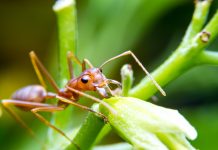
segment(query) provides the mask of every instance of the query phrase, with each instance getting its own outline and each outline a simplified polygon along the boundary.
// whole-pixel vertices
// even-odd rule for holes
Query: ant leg
[[[44,80],[43,79],[42,75],[40,71],[42,71],[42,72],[45,76],[46,78],[55,90],[57,93],[59,90],[59,89],[55,81],[44,66],[38,58],[34,51],[32,51],[29,53],[32,64],[39,80],[42,86],[43,85],[46,89],[46,85]]]
[[[51,112],[60,111],[64,109],[64,108],[52,105],[41,103],[32,102],[28,102],[16,100],[2,100],[2,102],[1,102],[6,110],[8,110],[11,115],[26,129],[32,134],[30,135],[34,135],[34,133],[19,116],[8,107],[9,104],[12,104],[16,106],[28,109],[42,122],[46,125],[50,127],[55,130],[70,141],[71,142],[72,142],[69,137],[66,136],[66,134],[56,127],[52,125],[52,124],[39,114],[37,113],[38,111]]]
[[[120,88],[122,88],[122,84],[119,82],[115,80],[109,79],[107,79],[106,82],[108,84],[114,84],[118,86]]]
[[[85,71],[86,69],[86,64],[90,67],[88,68],[93,68],[93,66],[89,60],[87,59],[83,59],[82,66],[82,71]]]
[[[108,94],[104,86],[103,88],[96,87],[96,90],[99,95],[104,98],[107,98],[108,96]]]
[[[38,113],[39,112],[51,112],[60,111],[64,110],[64,108],[56,106],[50,106],[48,107],[39,107],[31,109],[31,112],[42,122],[46,125],[50,127],[66,138],[68,140],[71,142],[72,142],[70,138],[62,131],[53,125],[43,117],[43,116]]]
[[[69,51],[67,54],[67,59],[68,67],[70,78],[71,79],[75,78],[74,77],[73,67],[72,62],[70,58],[71,58],[71,54],[73,54]]]
[[[78,145],[71,140],[65,133],[58,128],[53,125],[48,121],[41,115],[37,112],[52,112],[61,111],[65,109],[62,107],[54,106],[50,106],[48,107],[39,107],[31,109],[31,112],[42,122],[46,125],[53,129],[63,136],[77,147],[77,149],[80,149]]]
[[[122,87],[122,84],[119,82],[115,80],[110,79],[106,79],[106,83],[105,87],[106,91],[107,91],[113,96],[119,95],[121,94],[117,92],[121,91]],[[112,84],[117,85],[118,88],[114,90],[111,90],[110,86],[109,88],[109,84]]]
[[[81,66],[82,64],[80,60],[70,51],[68,51],[67,55],[67,59],[71,60],[72,59],[78,64]]]
[[[79,59],[70,51],[68,51],[67,56],[68,63],[68,67],[70,72],[70,76],[72,79],[73,75],[73,68],[71,59],[72,59],[78,64],[82,66],[82,71],[86,70],[86,64],[91,68],[93,68],[93,66],[89,60],[87,59],[83,59],[83,60],[82,64]]]
[[[16,120],[18,124],[20,124],[25,130],[26,128],[26,130],[29,134],[30,135],[35,139],[36,139],[36,136],[34,132],[21,118],[11,109],[10,109],[9,105],[14,103],[7,102],[7,100],[2,100],[1,103],[4,109]]]
[[[56,98],[65,103],[67,103],[73,105],[82,109],[85,110],[92,112],[98,115],[103,118],[104,121],[107,122],[108,122],[108,121],[107,117],[103,114],[99,112],[97,112],[86,106],[82,105],[70,100],[60,96],[56,96]]]
[[[81,63],[78,58],[74,55],[73,54],[70,50],[67,55],[68,66],[70,74],[70,76],[71,80],[74,76],[73,71],[73,67],[71,59],[72,59],[78,64],[82,66],[82,71],[86,70],[86,64],[91,68],[93,68],[93,66],[89,60],[87,59],[83,59],[83,62]]]
[[[10,105],[18,106],[28,109],[36,107],[51,106],[47,104],[37,103],[26,102],[17,100],[12,100],[8,99],[6,100],[2,100],[1,103],[4,109],[19,123],[17,124],[20,124],[29,134],[30,135],[38,142],[42,145],[43,145],[41,141],[36,138],[36,136],[34,132],[21,118],[21,117],[16,114],[9,106]]]
[[[111,61],[116,59],[127,55],[131,55],[137,63],[147,75],[152,81],[153,83],[161,93],[163,96],[166,96],[166,93],[165,92],[156,81],[150,74],[142,64],[139,60],[134,54],[132,51],[127,51],[125,52],[120,54],[116,56],[111,58],[103,63],[99,68],[101,68],[106,64]]]
[[[78,64],[81,66],[82,66],[82,64],[78,58],[70,51],[68,51],[67,56],[68,67],[70,75],[70,79],[73,79],[74,78],[73,67],[71,59],[72,59]]]
[[[97,98],[85,93],[78,90],[72,88],[68,86],[66,86],[67,89],[77,94],[88,98],[96,102],[100,103],[110,110],[111,113],[116,114],[117,113],[116,110],[113,109],[110,105],[103,101]]]
[[[116,95],[111,89],[108,85],[105,85],[104,89],[109,93],[112,95],[110,96],[116,96]]]

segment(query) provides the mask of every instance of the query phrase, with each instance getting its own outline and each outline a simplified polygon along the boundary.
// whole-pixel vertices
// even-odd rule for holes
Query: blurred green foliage
[[[155,0],[151,1],[147,0],[110,0],[106,1],[98,0],[77,1],[78,15],[78,28],[79,32],[78,51],[79,58],[87,58],[97,66],[107,59],[123,51],[130,49],[138,56],[150,71],[162,63],[165,58],[178,46],[191,18],[194,8],[193,2],[189,0]],[[57,47],[57,38],[56,21],[52,8],[54,1],[33,1],[21,0],[19,1],[1,1],[0,4],[0,74],[0,98],[9,98],[10,94],[17,89],[28,84],[34,84],[38,82],[28,57],[29,50],[35,50],[44,63],[49,69],[54,77],[57,77],[56,71],[57,67],[56,51]],[[218,68],[206,66],[196,68],[186,73],[170,84],[166,87],[168,96],[164,98],[160,97],[157,103],[161,105],[179,109],[198,130],[199,136],[193,143],[196,148],[208,150],[217,148],[216,137],[218,130],[217,114],[218,112],[217,94],[218,84]],[[11,150],[16,148],[16,150],[33,149],[40,149],[40,147],[5,111],[0,119],[0,149]],[[42,140],[46,138],[47,128],[30,114],[17,111],[36,132]],[[106,74],[109,78],[120,79],[120,72],[121,61],[116,61],[105,67]],[[133,67],[136,82],[140,80],[142,76],[142,72],[138,67]],[[218,7],[218,1],[213,1],[209,17],[215,12]],[[218,52],[218,39],[211,45],[210,49]],[[134,64],[134,61],[126,58],[122,62]]]

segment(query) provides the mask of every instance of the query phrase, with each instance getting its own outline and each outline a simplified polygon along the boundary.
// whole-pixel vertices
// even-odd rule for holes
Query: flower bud
[[[122,86],[122,94],[123,96],[127,96],[130,89],[131,89],[133,82],[133,71],[131,65],[127,64],[125,64],[121,69]]]

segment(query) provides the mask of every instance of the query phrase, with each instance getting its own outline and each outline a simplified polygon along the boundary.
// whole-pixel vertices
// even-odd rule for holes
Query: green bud
[[[122,94],[123,96],[127,96],[130,89],[131,89],[133,82],[133,73],[131,65],[127,64],[125,64],[121,69],[122,86]]]
[[[195,149],[189,143],[186,138],[193,140],[197,137],[197,132],[181,114],[176,110],[166,108],[155,105],[151,103],[134,98],[130,97],[113,97],[105,100],[108,104],[112,106],[117,112],[116,114],[112,113],[106,108],[102,105],[100,105],[100,111],[107,116],[112,127],[116,130],[118,134],[130,143],[137,149],[149,149],[162,150],[173,149],[178,150],[185,149],[183,150],[190,149]]]

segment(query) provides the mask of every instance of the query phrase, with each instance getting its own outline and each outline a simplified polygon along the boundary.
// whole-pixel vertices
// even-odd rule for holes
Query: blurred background
[[[151,1],[147,0],[109,0],[105,1],[99,0],[82,0],[77,1],[78,15],[78,27],[79,33],[77,54],[80,59],[87,58],[96,66],[100,65],[103,61],[124,51],[130,49],[135,53],[150,72],[160,65],[173,51],[177,47],[181,40],[191,19],[194,8],[194,4],[192,0],[155,0]],[[12,93],[19,88],[26,85],[38,83],[35,73],[31,65],[28,54],[30,50],[34,50],[51,73],[56,79],[57,75],[57,49],[58,47],[56,19],[52,7],[55,1],[31,0],[33,1],[23,0],[0,0],[0,99],[9,98]],[[197,148],[207,150],[216,149],[218,145],[217,141],[218,129],[218,67],[210,66],[201,66],[188,71],[176,80],[165,87],[168,96],[164,98],[158,96],[157,104],[179,110],[191,123],[198,130],[198,138],[191,143]],[[41,149],[38,145],[16,122],[5,110],[0,118],[0,150],[10,150]],[[104,71],[107,77],[120,80],[120,67],[125,63],[132,63],[134,69],[135,83],[139,82],[144,75],[142,71],[136,66],[133,60],[128,57],[113,62],[109,65],[105,66]],[[28,113],[15,110],[24,119],[43,140],[46,135],[47,128],[32,115]],[[218,1],[213,1],[209,15],[210,19],[218,7]],[[218,39],[207,49],[218,51]]]

